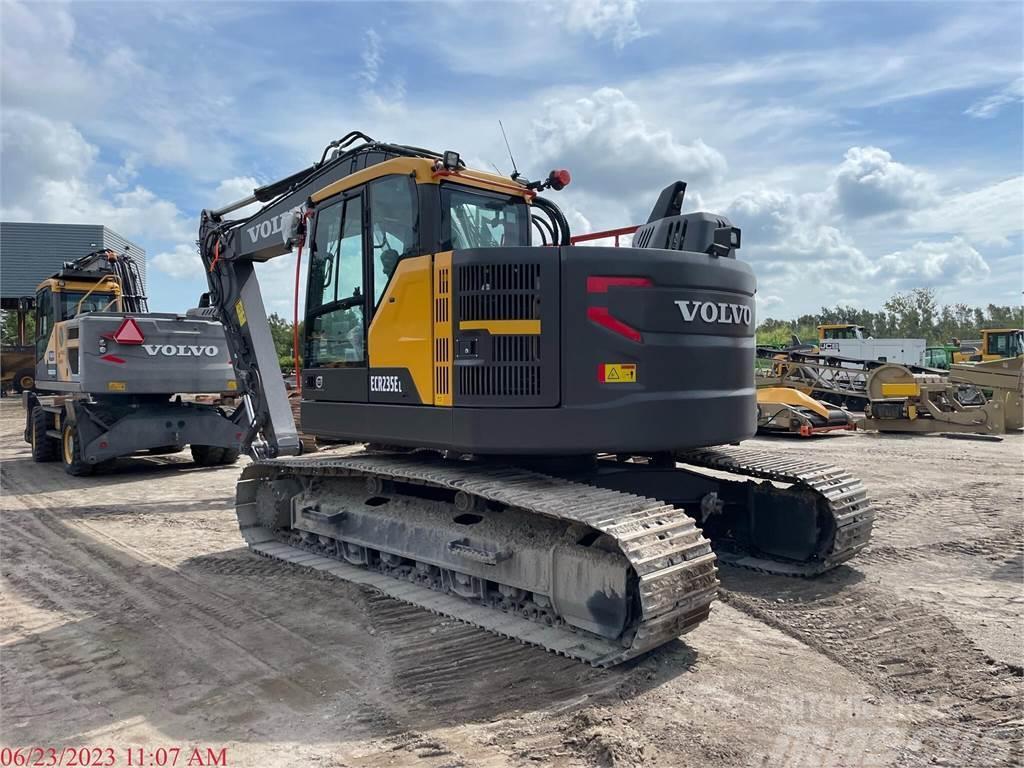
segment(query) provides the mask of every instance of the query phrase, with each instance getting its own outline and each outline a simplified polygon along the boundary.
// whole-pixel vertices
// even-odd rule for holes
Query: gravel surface
[[[197,468],[185,454],[123,460],[110,472],[90,478],[71,478],[56,464],[34,464],[23,441],[20,402],[0,402],[0,742],[7,747],[109,747],[121,768],[130,749],[181,748],[178,766],[196,749],[225,749],[230,766],[712,766],[1008,766],[1022,763],[1024,656],[1021,649],[1024,569],[1024,435],[1012,435],[998,443],[852,433],[805,440],[757,439],[751,445],[840,464],[860,475],[876,501],[878,517],[871,547],[848,565],[811,582],[722,568],[723,597],[701,628],[643,658],[611,670],[598,670],[499,638],[298,567],[264,560],[244,550],[231,507],[239,467]]]

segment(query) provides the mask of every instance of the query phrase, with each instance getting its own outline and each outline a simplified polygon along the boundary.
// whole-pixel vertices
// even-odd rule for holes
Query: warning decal
[[[606,363],[599,366],[599,381],[606,383],[635,383],[637,380],[637,368],[636,364],[630,363]]]

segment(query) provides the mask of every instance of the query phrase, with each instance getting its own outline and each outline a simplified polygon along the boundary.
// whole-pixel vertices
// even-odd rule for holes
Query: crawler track
[[[723,562],[764,572],[788,576],[811,577],[832,569],[853,557],[867,545],[872,531],[874,511],[861,481],[843,469],[831,465],[788,457],[772,456],[757,450],[732,447],[721,447],[716,449],[681,453],[675,456],[681,463],[758,479],[786,483],[814,493],[830,514],[834,529],[826,549],[820,557],[806,562],[791,562],[762,556],[756,553],[736,551],[716,547],[716,551]]]
[[[356,583],[371,586],[392,597],[478,626],[493,632],[598,666],[611,666],[637,656],[694,628],[707,617],[718,588],[716,557],[693,519],[679,508],[658,500],[573,482],[522,469],[462,461],[445,461],[431,454],[397,455],[367,453],[325,454],[257,462],[246,468],[238,485],[236,502],[240,528],[251,549],[259,554],[317,569]],[[420,487],[429,495],[462,493],[471,500],[600,532],[630,564],[632,617],[622,636],[612,640],[569,626],[555,613],[494,598],[468,599],[443,590],[443,581],[422,578],[422,571],[392,569],[380,556],[364,568],[342,560],[344,532],[338,540],[301,534],[267,521],[266,499],[276,481],[316,482],[327,488],[333,478],[355,477],[388,484],[392,487]],[[418,503],[416,494],[404,496],[409,503]]]

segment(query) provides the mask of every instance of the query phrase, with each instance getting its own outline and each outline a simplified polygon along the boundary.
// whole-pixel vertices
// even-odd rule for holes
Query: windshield
[[[442,193],[442,201],[444,220],[444,239],[447,247],[455,249],[484,248],[506,246],[529,246],[528,211],[526,203],[521,197],[502,195],[447,186]]]
[[[1012,332],[988,334],[988,348],[985,353],[992,355],[998,355],[1002,357],[1014,357],[1024,353],[1024,332],[1018,331]]]
[[[71,320],[78,314],[101,311],[117,311],[114,293],[92,292],[82,303],[82,298],[87,296],[85,291],[81,292],[62,292],[54,294],[59,303],[59,319],[64,320]],[[81,302],[81,307],[79,310],[79,302]]]

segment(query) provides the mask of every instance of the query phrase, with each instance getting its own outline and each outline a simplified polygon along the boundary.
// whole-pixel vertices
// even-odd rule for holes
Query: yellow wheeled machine
[[[1000,328],[1002,329],[981,329],[981,339],[977,348],[967,348],[953,354],[953,363],[980,362],[1013,358],[1024,354],[1024,329]]]

